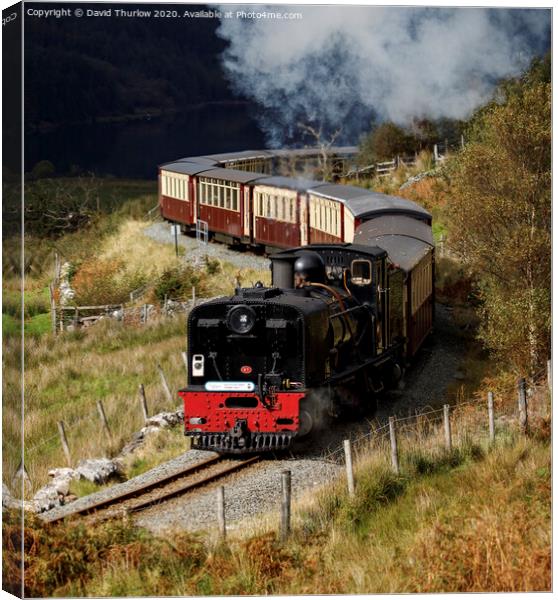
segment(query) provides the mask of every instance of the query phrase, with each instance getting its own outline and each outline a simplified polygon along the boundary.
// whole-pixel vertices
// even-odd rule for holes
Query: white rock
[[[86,479],[95,483],[103,483],[118,472],[118,466],[114,461],[107,458],[102,458],[98,459],[81,460],[76,469],[79,474]]]
[[[151,426],[163,428],[176,425],[182,422],[183,418],[183,411],[180,410],[175,412],[166,412],[160,413],[151,417],[147,419],[146,424],[147,426]]]
[[[139,433],[140,433],[142,437],[141,439],[144,440],[146,436],[157,432],[161,429],[160,428],[159,426],[151,425],[150,426],[146,426],[141,429]]]
[[[80,475],[74,469],[70,468],[54,468],[47,472],[49,476],[55,479],[65,478],[72,479],[79,479]]]
[[[43,512],[59,506],[63,504],[60,500],[60,496],[55,487],[51,484],[47,484],[36,493],[33,498],[33,504],[36,512]]]
[[[2,482],[2,508],[20,508],[21,502],[15,499],[12,495],[8,487]]]

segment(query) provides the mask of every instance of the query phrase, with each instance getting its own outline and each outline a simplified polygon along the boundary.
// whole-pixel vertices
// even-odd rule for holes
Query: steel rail
[[[203,461],[187,466],[179,471],[175,471],[161,478],[143,485],[136,487],[109,498],[105,498],[66,514],[49,517],[48,513],[38,517],[49,523],[56,522],[71,516],[86,514],[100,509],[106,506],[127,500],[139,495],[143,495],[162,485],[166,485],[178,479],[194,473],[201,469],[209,466],[222,460],[222,456],[215,456]]]
[[[243,468],[260,460],[260,456],[256,456],[233,464],[200,480],[192,482],[188,482],[178,487],[158,494],[153,497],[138,502],[119,511],[116,509],[112,511],[108,507],[106,513],[107,514],[91,515],[95,522],[111,519],[137,512],[173,498],[187,493],[196,489],[204,486],[225,476],[233,473]]]
[[[140,501],[124,508],[127,514],[141,510],[150,506],[196,489],[243,468],[259,460],[259,456],[249,458],[243,461],[237,461],[227,467],[196,481],[188,482],[165,491],[164,487],[179,479],[193,475],[197,472],[221,461],[222,457],[218,456],[194,465],[156,481],[110,498],[105,499],[72,512],[50,518],[45,515],[44,520],[49,523],[55,523],[74,516],[94,516],[94,521],[106,520],[120,516],[122,511],[109,509],[114,506],[136,498]],[[154,492],[158,488],[163,488],[160,493],[156,493],[153,497],[141,500],[141,496]],[[95,515],[96,511],[102,514]]]

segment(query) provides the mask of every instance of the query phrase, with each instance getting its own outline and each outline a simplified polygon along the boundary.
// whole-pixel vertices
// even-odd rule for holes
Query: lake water
[[[49,132],[28,134],[25,140],[26,172],[41,160],[49,160],[54,164],[57,174],[67,174],[73,164],[102,176],[110,175],[118,177],[155,179],[157,175],[157,165],[182,157],[249,149],[264,148],[266,144],[263,135],[252,116],[253,108],[248,105],[232,105],[228,106],[211,106],[200,109],[193,109],[172,117],[144,119],[125,123],[85,124],[59,127]]]

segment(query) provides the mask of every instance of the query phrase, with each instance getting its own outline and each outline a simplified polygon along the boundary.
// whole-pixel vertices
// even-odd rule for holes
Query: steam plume
[[[519,74],[536,54],[545,50],[549,38],[550,10],[532,10],[467,8],[419,8],[324,6],[243,6],[241,10],[253,12],[301,12],[302,20],[223,18],[217,33],[230,43],[223,56],[225,70],[236,91],[255,100],[261,108],[260,124],[266,133],[271,146],[285,145],[297,137],[297,122],[320,124],[329,133],[343,126],[343,143],[355,143],[362,132],[368,128],[371,116],[404,124],[413,117],[440,118],[465,118],[489,98],[498,79]],[[236,12],[240,7],[228,5],[222,9]]]

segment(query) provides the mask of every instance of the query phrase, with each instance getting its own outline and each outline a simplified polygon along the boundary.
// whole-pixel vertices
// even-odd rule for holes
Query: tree
[[[30,176],[34,179],[52,178],[55,173],[55,168],[51,161],[46,160],[42,160],[34,165]]]
[[[477,276],[482,302],[482,325],[479,333],[487,346],[499,357],[508,361],[517,371],[534,375],[548,357],[550,347],[551,217],[551,88],[549,83],[526,77],[518,84],[502,87],[506,96],[482,109],[473,120],[467,133],[468,145],[451,163],[450,238],[453,248]]]
[[[44,237],[57,237],[77,230],[89,224],[94,212],[100,213],[100,196],[101,182],[92,174],[71,180],[62,178],[42,179],[25,184],[25,200],[24,215],[26,232]]]
[[[405,154],[414,152],[414,142],[411,136],[402,128],[391,122],[385,122],[377,127],[363,139],[360,145],[359,156],[359,164],[369,164],[384,160],[390,160],[399,154]]]
[[[320,125],[319,129],[303,123],[298,123],[299,128],[305,133],[314,139],[314,143],[319,150],[319,174],[324,181],[328,181],[331,180],[333,173],[332,165],[330,163],[331,154],[331,149],[341,132],[341,128],[339,128],[327,139],[325,139],[323,131],[323,125]]]

